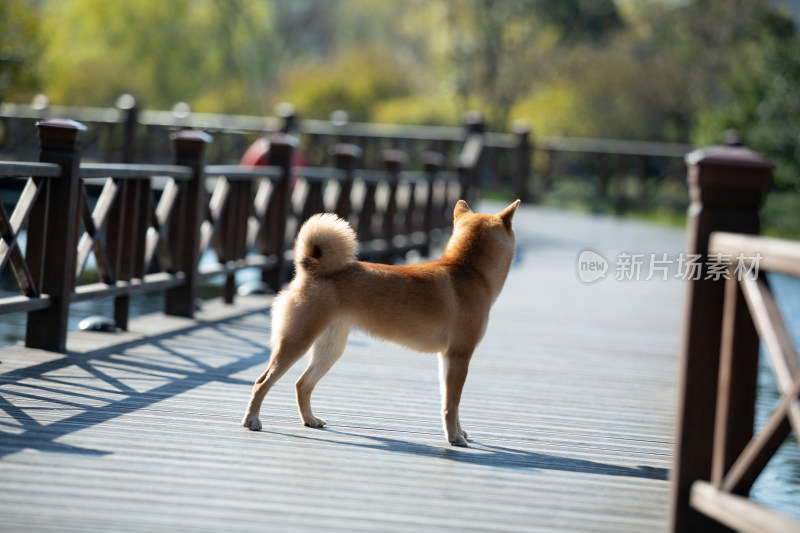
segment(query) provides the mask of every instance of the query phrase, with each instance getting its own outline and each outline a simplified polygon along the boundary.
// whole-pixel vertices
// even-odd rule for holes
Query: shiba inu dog
[[[455,207],[453,231],[441,259],[409,266],[393,266],[356,261],[357,241],[355,232],[347,222],[332,214],[314,215],[300,228],[295,245],[296,275],[287,288],[277,295],[272,306],[271,357],[267,369],[256,381],[242,424],[252,430],[261,430],[259,414],[264,397],[276,381],[308,351],[309,365],[296,383],[297,402],[302,421],[309,427],[322,427],[326,422],[312,414],[310,396],[316,384],[340,357],[352,328],[357,328],[379,338],[395,342],[421,352],[438,353],[444,430],[447,440],[454,446],[466,446],[468,435],[462,428],[459,419],[459,405],[471,357],[486,328],[490,308],[502,289],[515,253],[515,239],[511,221],[519,203],[519,199],[496,215],[475,214],[462,199]]]

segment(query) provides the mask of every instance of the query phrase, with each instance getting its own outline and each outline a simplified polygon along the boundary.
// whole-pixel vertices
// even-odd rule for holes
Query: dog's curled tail
[[[298,233],[295,244],[295,264],[297,269],[302,270],[311,275],[329,275],[342,269],[349,263],[356,259],[358,245],[356,233],[348,222],[331,213],[313,215],[303,224]]]

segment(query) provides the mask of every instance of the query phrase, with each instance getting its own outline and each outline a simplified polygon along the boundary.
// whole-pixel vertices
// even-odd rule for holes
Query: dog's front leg
[[[442,413],[445,436],[453,446],[467,446],[468,435],[461,427],[459,417],[459,406],[463,388],[467,375],[471,351],[448,350],[440,355],[440,380],[442,400]]]

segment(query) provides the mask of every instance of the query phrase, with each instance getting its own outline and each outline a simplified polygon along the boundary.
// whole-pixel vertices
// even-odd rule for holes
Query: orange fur
[[[316,383],[338,359],[344,349],[349,331],[355,327],[375,336],[424,352],[440,353],[443,423],[446,437],[452,445],[466,445],[467,434],[460,426],[458,406],[471,355],[485,332],[490,307],[499,294],[511,266],[515,244],[511,222],[519,200],[496,215],[474,214],[462,199],[455,207],[453,232],[441,259],[410,266],[390,266],[357,261],[355,257],[357,246],[355,233],[348,223],[331,214],[314,215],[305,223],[298,234],[295,249],[296,276],[285,290],[277,295],[272,310],[272,357],[267,369],[256,382],[242,425],[254,430],[262,429],[259,414],[261,404],[270,387],[305,353],[309,353],[309,366],[296,384],[298,407],[303,421],[307,426],[320,427],[326,423],[311,413],[310,396]]]

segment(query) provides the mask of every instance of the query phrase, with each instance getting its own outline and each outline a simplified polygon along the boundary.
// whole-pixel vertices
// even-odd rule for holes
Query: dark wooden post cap
[[[48,119],[37,122],[38,135],[41,151],[68,152],[72,152],[76,151],[80,148],[84,135],[87,130],[86,126],[79,122],[69,119]]]
[[[407,164],[409,159],[407,153],[401,150],[393,149],[387,149],[382,151],[381,155],[384,166],[389,171],[399,171],[401,167]]]
[[[282,120],[282,124],[280,130],[281,133],[288,133],[294,130],[296,126],[296,112],[294,107],[291,103],[285,102],[281,102],[276,107],[276,113]]]
[[[337,165],[354,164],[354,162],[363,156],[363,151],[358,145],[347,143],[338,143],[330,146],[328,151],[333,158]]]
[[[335,126],[341,127],[347,125],[349,122],[349,113],[344,110],[336,110],[331,113],[330,118],[330,122]]]
[[[446,158],[442,153],[431,151],[426,151],[421,154],[421,159],[424,167],[426,171],[434,172],[444,167],[446,163]]]
[[[286,133],[278,133],[272,137],[269,142],[269,149],[270,155],[290,154],[295,149],[299,146],[299,140],[295,137]]]
[[[773,165],[760,154],[743,146],[714,146],[695,150],[684,156],[689,170],[687,181],[692,201],[708,206],[758,209],[762,204],[767,191]]]
[[[213,141],[213,137],[204,132],[188,129],[182,129],[171,136],[175,148],[177,160],[180,161],[184,159],[196,160],[203,157],[206,145]]]
[[[530,132],[530,126],[527,121],[523,120],[515,120],[512,125],[512,132],[520,136],[529,136]]]
[[[484,133],[486,127],[484,118],[480,112],[474,111],[470,111],[465,114],[463,120],[464,126],[469,133]]]
[[[119,96],[116,101],[116,108],[125,111],[129,111],[137,108],[138,104],[135,97],[130,94],[126,93]]]

